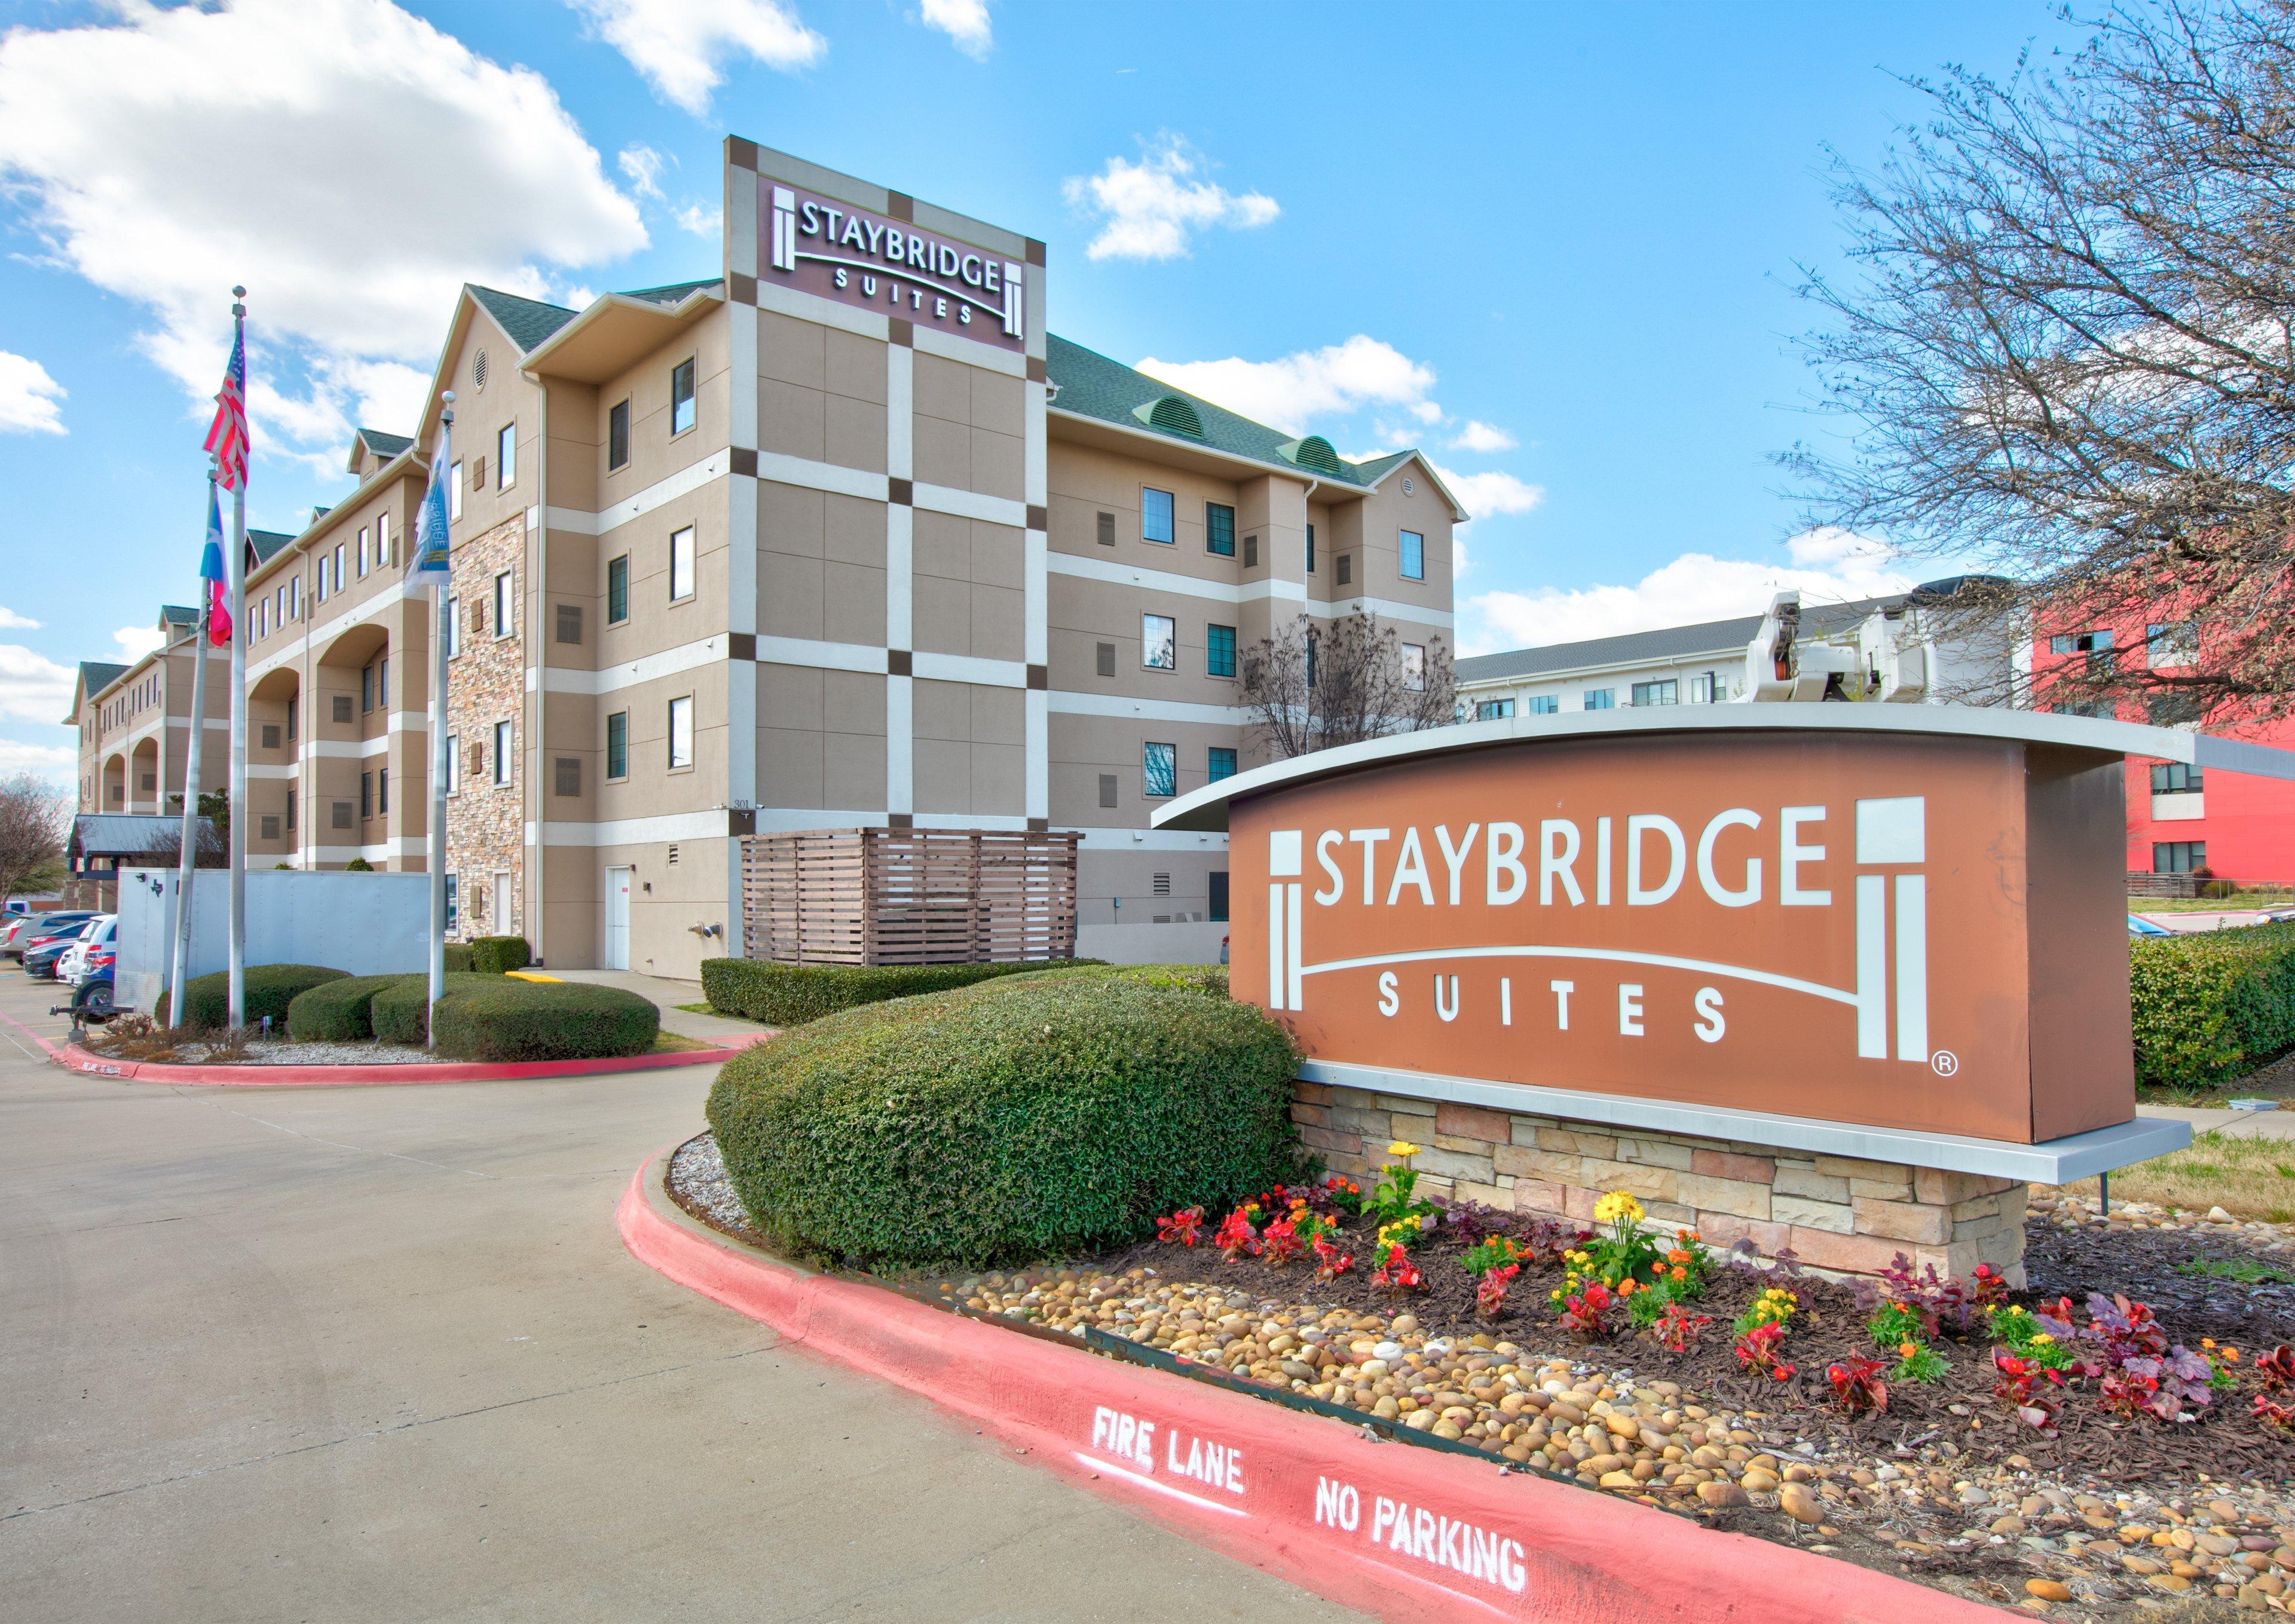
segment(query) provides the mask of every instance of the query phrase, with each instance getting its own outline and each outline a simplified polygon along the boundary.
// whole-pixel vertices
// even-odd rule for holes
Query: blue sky
[[[1823,149],[1871,162],[1921,100],[1894,78],[1955,61],[1996,72],[2076,38],[2039,3],[1672,7],[1018,4],[1000,0],[213,0],[200,6],[15,1],[0,16],[0,479],[12,496],[0,586],[0,770],[71,771],[63,714],[75,661],[119,657],[164,600],[191,601],[203,503],[200,435],[226,341],[230,284],[249,285],[257,444],[249,523],[290,531],[340,493],[348,427],[406,428],[465,278],[575,302],[597,291],[715,273],[720,137],[736,132],[1045,239],[1053,331],[1269,420],[1326,434],[1346,453],[1422,445],[1475,511],[1458,588],[1459,643],[1467,653],[1745,611],[1785,582],[1834,598],[1903,584],[1936,569],[1886,553],[1886,538],[1800,534],[1770,454],[1828,426],[1801,412],[1810,385],[1789,340],[1811,317],[1793,295],[1796,262],[1838,265]]]

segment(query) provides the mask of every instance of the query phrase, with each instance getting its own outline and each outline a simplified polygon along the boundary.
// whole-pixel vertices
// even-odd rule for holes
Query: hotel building
[[[1366,608],[1418,647],[1450,638],[1452,527],[1466,517],[1416,452],[1351,464],[1319,437],[1290,437],[1049,334],[1041,242],[736,138],[724,143],[725,238],[720,272],[706,280],[603,296],[579,311],[470,286],[453,312],[426,415],[404,436],[362,430],[350,453],[356,489],[295,537],[249,537],[250,864],[424,866],[431,592],[406,574],[410,536],[451,389],[448,860],[457,934],[523,934],[549,964],[695,975],[701,958],[741,951],[741,839],[763,831],[867,827],[1079,832],[1079,951],[1122,960],[1212,959],[1226,932],[1225,837],[1148,828],[1156,802],[1254,763],[1239,690],[1243,658],[1261,639]]]

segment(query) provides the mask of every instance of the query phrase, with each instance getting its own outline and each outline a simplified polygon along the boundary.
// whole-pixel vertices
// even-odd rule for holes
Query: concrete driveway
[[[763,1327],[668,1284],[626,1256],[612,1225],[616,1198],[646,1154],[695,1130],[712,1073],[699,1069],[542,1082],[257,1090],[174,1088],[69,1075],[0,1025],[0,1616],[28,1620],[437,1620],[1250,1619],[1255,1624],[1356,1617],[1054,1481],[915,1399],[778,1345]],[[0,971],[0,1011],[48,1032],[51,989]]]

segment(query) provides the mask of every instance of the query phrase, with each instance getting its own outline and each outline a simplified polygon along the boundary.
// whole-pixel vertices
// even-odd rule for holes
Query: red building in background
[[[2127,863],[2130,874],[2204,874],[2247,885],[2295,881],[2295,784],[2218,771],[2203,776],[2198,768],[2128,758]],[[2066,672],[2115,662],[2136,661],[2157,669],[2193,664],[2198,654],[2195,630],[2186,622],[2153,622],[2122,626],[2095,624],[2050,632],[2035,638],[2031,651],[2031,691],[2036,706],[2066,713],[2105,715],[2159,725],[2191,725],[2172,691],[2144,701],[2052,700],[2053,678]],[[2295,749],[2295,717],[2243,724],[2217,719],[2207,728],[2212,734]]]

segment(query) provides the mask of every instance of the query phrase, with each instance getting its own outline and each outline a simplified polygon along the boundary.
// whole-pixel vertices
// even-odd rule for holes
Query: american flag
[[[243,490],[247,477],[249,431],[246,414],[244,339],[242,329],[236,332],[231,356],[216,401],[216,410],[202,447],[216,459],[218,483],[225,490]]]

